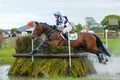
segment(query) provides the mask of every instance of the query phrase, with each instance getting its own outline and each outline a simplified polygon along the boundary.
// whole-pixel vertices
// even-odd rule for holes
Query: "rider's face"
[[[60,16],[55,16],[56,19],[60,18],[58,17]]]

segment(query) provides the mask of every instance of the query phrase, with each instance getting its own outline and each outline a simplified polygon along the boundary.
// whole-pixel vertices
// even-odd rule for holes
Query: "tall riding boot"
[[[68,40],[68,33],[66,32],[67,33],[63,34],[66,40]]]

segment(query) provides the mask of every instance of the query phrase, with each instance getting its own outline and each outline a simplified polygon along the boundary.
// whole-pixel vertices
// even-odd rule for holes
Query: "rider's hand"
[[[68,26],[64,25],[64,29],[65,28]]]
[[[53,25],[52,28],[55,29],[58,27],[55,25]]]

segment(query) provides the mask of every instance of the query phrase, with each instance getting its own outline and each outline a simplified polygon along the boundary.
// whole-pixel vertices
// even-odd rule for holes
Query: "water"
[[[8,78],[7,74],[10,67],[10,65],[6,65],[4,66],[0,66],[0,80],[9,80],[9,76]]]
[[[117,56],[107,57],[108,61],[107,64],[101,64],[99,63],[97,58],[96,55],[91,55],[90,54],[89,59],[92,60],[94,66],[97,72],[96,74],[90,75],[90,77],[95,77],[102,78],[100,77],[104,78],[117,79],[118,80],[119,79],[120,80],[120,56]]]
[[[40,80],[40,78],[27,77],[14,76],[8,76],[8,72],[10,68],[10,65],[3,65],[5,66],[0,66],[0,80]]]

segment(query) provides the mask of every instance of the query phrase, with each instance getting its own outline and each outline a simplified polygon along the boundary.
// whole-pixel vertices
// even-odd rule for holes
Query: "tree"
[[[119,28],[120,30],[120,16],[119,15],[115,15],[114,14],[106,16],[105,17],[101,22],[102,25],[105,26],[105,24],[107,29],[109,27],[108,22],[109,19],[114,18],[118,19]],[[117,26],[112,25],[114,26],[112,26],[108,29],[115,30],[116,28],[115,27]]]
[[[80,32],[82,29],[82,25],[81,24],[77,24],[76,27],[75,31],[78,32]]]
[[[104,27],[92,27],[88,30],[92,30],[96,32],[100,32],[104,30]]]
[[[11,31],[11,33],[18,32],[16,33],[20,32],[16,29],[18,28],[12,28]]]

